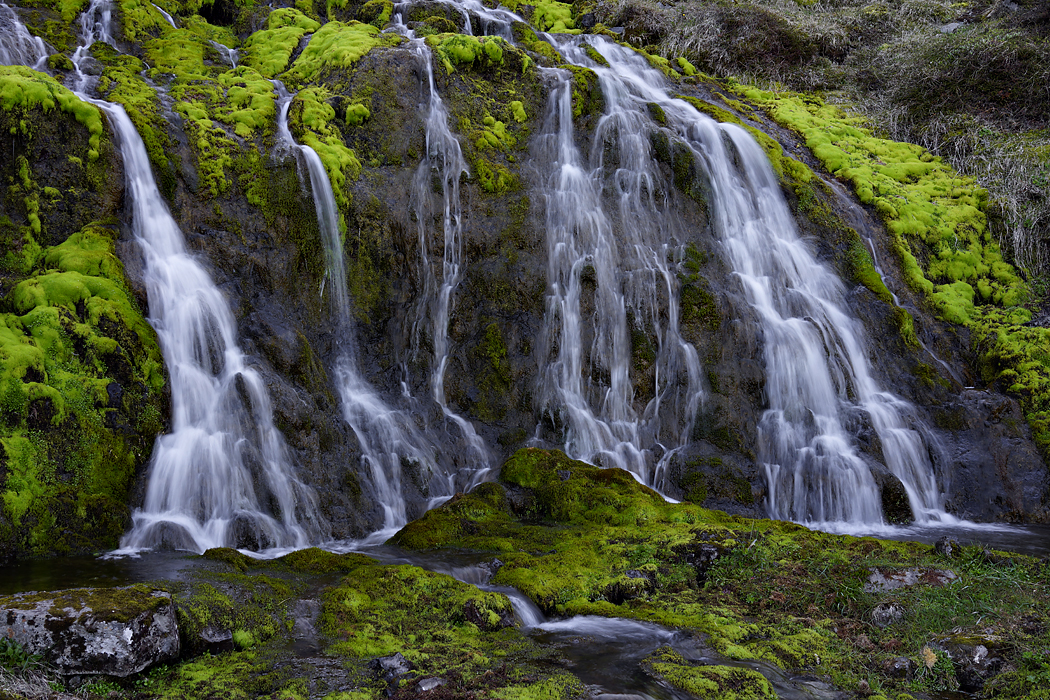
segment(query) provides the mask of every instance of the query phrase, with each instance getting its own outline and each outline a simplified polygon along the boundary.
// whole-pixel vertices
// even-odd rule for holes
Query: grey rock
[[[430,677],[432,678],[425,678],[418,682],[417,688],[419,692],[427,692],[443,685],[445,685],[446,681],[440,678]]]
[[[883,672],[888,676],[892,678],[903,679],[910,679],[914,674],[916,666],[915,662],[907,657],[901,656],[886,660],[882,665]]]
[[[176,615],[170,594],[143,586],[111,589],[78,589],[41,593],[24,593],[0,598],[0,635],[16,641],[29,653],[39,655],[64,675],[104,675],[124,677],[140,672],[155,664],[177,659],[181,650]]]
[[[369,663],[369,667],[376,672],[376,675],[388,681],[392,681],[410,672],[415,666],[410,662],[399,652],[391,656],[376,658]]]
[[[960,546],[957,541],[947,536],[944,536],[936,541],[934,545],[934,552],[939,555],[949,558],[956,556],[960,550]]]
[[[235,646],[233,640],[232,631],[228,629],[212,627],[205,627],[200,634],[203,650],[211,654],[216,654],[234,651]]]
[[[915,568],[900,570],[886,570],[875,568],[870,571],[869,577],[864,587],[864,591],[870,593],[879,593],[922,584],[938,587],[949,584],[959,578],[952,570]]]
[[[949,34],[954,32],[961,27],[964,26],[962,22],[952,22],[940,26],[939,31],[944,34]]]
[[[932,646],[945,651],[952,661],[961,691],[974,692],[981,690],[988,680],[1003,670],[1004,662],[998,651],[1002,640],[994,635],[976,636],[955,635],[937,640]]]
[[[906,610],[901,604],[893,602],[884,602],[877,605],[873,610],[871,616],[872,624],[881,629],[888,627],[904,618]]]

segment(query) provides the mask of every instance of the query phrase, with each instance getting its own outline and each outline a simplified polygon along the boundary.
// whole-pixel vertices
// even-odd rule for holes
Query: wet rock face
[[[40,655],[61,673],[68,675],[103,675],[125,677],[139,672],[156,664],[178,659],[180,646],[176,615],[170,594],[143,586],[107,589],[79,589],[45,593],[26,593],[0,598],[0,634],[17,642],[29,653]]]

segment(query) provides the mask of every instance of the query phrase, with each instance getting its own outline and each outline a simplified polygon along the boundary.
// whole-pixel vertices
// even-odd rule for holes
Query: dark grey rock
[[[886,660],[882,665],[883,672],[888,676],[892,678],[903,679],[911,679],[915,672],[916,664],[911,658],[901,656]]]
[[[375,672],[377,676],[387,681],[392,681],[408,673],[414,669],[414,665],[410,662],[399,652],[391,656],[376,658],[369,663],[369,667]]]
[[[142,671],[156,664],[177,659],[181,650],[176,615],[170,594],[140,586],[127,588],[105,589],[78,589],[41,593],[24,593],[0,598],[0,636],[17,641],[28,653],[40,655],[63,675],[103,675],[125,677]]]
[[[425,678],[419,681],[417,688],[419,692],[427,692],[446,684],[446,680],[439,678],[432,677],[430,678]]]
[[[202,645],[202,651],[212,654],[217,654],[234,651],[235,647],[233,639],[232,631],[228,629],[212,627],[205,627],[200,634],[200,638]]]
[[[998,651],[1003,642],[1000,638],[993,636],[976,636],[956,635],[937,640],[932,646],[946,652],[952,661],[961,690],[968,692],[975,692],[982,689],[987,681],[1002,671],[1004,666],[1004,661]]]
[[[934,552],[939,555],[943,556],[947,558],[952,558],[958,555],[960,551],[960,546],[957,541],[947,536],[943,536],[934,543]]]
[[[903,619],[906,614],[906,610],[901,604],[894,602],[884,602],[877,605],[873,610],[871,614],[871,618],[872,624],[881,629],[883,629]]]

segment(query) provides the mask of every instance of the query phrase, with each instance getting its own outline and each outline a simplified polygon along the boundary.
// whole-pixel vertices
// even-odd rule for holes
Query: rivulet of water
[[[133,528],[121,540],[122,553],[163,546],[200,551],[217,546],[235,546],[258,550],[271,547],[302,547],[327,538],[327,525],[316,512],[316,495],[295,477],[283,437],[273,424],[272,409],[265,383],[238,346],[235,322],[228,303],[205,269],[186,248],[184,237],[157,188],[143,142],[122,106],[91,98],[81,90],[77,96],[97,106],[106,115],[121,151],[134,237],[142,254],[151,325],[156,331],[170,379],[172,399],[172,432],[157,438],[148,472],[144,505],[132,513]],[[110,26],[111,10],[108,0],[94,0],[81,18],[82,44],[74,54],[73,86],[83,90],[92,82],[83,69],[90,45],[98,40],[113,43]]]
[[[0,65],[24,65],[39,70],[46,70],[46,65],[49,52],[46,44],[41,38],[33,35],[20,20],[14,9],[0,2]]]
[[[845,425],[847,415],[865,413],[881,440],[885,466],[904,483],[918,522],[947,521],[929,454],[931,447],[915,427],[919,420],[910,404],[881,388],[871,371],[866,352],[868,345],[862,325],[846,311],[843,283],[829,268],[818,262],[798,233],[766,156],[745,129],[729,124],[718,124],[683,101],[669,98],[663,76],[634,52],[597,36],[586,38],[608,61],[608,67],[589,64],[600,76],[610,115],[634,113],[636,122],[621,116],[620,139],[639,139],[653,129],[667,128],[671,136],[690,147],[711,184],[714,228],[748,302],[757,313],[762,326],[769,407],[761,419],[759,429],[760,460],[765,466],[769,482],[768,509],[772,517],[815,523],[882,523],[877,484]],[[647,102],[659,104],[666,115],[666,128],[646,118],[642,110]],[[565,56],[581,63],[586,58],[563,46]]]
[[[362,376],[357,365],[350,300],[346,279],[346,270],[339,224],[339,214],[330,181],[319,157],[312,148],[295,143],[288,126],[288,110],[292,97],[278,80],[274,82],[278,92],[278,144],[298,154],[307,168],[325,251],[329,283],[328,288],[342,338],[340,355],[335,368],[336,382],[345,419],[354,431],[360,446],[363,464],[369,472],[384,514],[382,528],[372,539],[381,542],[407,523],[406,505],[402,487],[402,466],[406,462],[430,475],[442,474],[436,458],[436,448],[416,426],[412,416],[389,406]]]
[[[679,333],[679,286],[676,261],[684,246],[680,221],[667,200],[657,194],[659,177],[649,149],[650,120],[612,72],[599,73],[608,108],[598,125],[593,153],[586,162],[575,143],[572,116],[572,89],[567,71],[551,71],[554,87],[533,163],[543,181],[548,252],[548,287],[544,332],[539,345],[549,349],[541,358],[540,400],[542,410],[563,427],[565,449],[572,457],[628,470],[641,481],[662,490],[666,466],[676,449],[687,443],[702,395],[701,369],[695,349]],[[639,407],[632,378],[632,333],[635,329],[650,333],[656,339],[655,380],[652,397]],[[584,51],[570,42],[558,46],[568,61],[584,62]],[[586,319],[581,304],[585,284],[594,285],[593,315]],[[606,143],[616,143],[619,160],[614,164],[602,163]]]

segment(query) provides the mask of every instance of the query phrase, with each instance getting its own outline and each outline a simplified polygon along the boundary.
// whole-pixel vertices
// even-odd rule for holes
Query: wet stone
[[[910,679],[914,675],[916,666],[915,662],[907,657],[900,656],[885,661],[882,665],[882,669],[884,674],[892,678],[903,679]]]
[[[948,558],[952,558],[958,554],[960,550],[960,546],[957,541],[947,536],[944,536],[936,541],[933,548],[935,553]]]
[[[425,678],[419,681],[417,688],[419,692],[427,692],[435,689],[443,685],[445,685],[446,681],[440,678],[432,677],[430,678]]]
[[[410,662],[399,652],[390,656],[377,658],[369,663],[369,667],[376,672],[376,675],[388,681],[392,681],[408,673],[413,670],[414,665]]]
[[[922,584],[937,587],[943,586],[955,581],[958,577],[953,571],[941,569],[931,569],[915,568],[899,570],[888,570],[876,568],[870,570],[870,574],[867,582],[864,587],[864,591],[870,593],[879,593]]]
[[[234,651],[234,646],[232,630],[208,626],[204,628],[200,634],[203,650],[211,654],[217,654]]]

